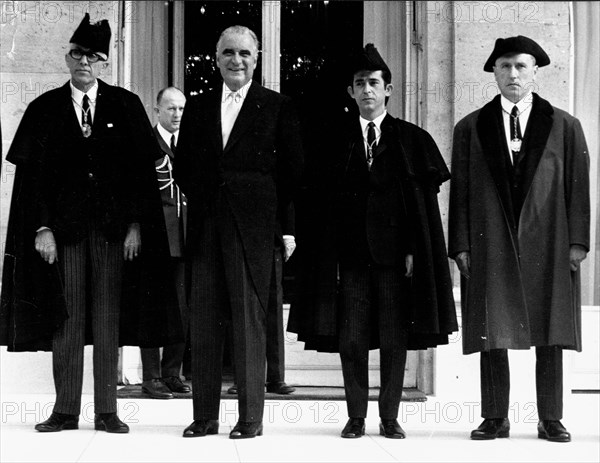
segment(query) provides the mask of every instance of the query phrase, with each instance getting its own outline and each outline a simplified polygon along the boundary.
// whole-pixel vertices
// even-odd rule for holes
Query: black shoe
[[[42,432],[56,432],[64,430],[73,430],[78,429],[78,422],[79,418],[78,415],[74,415],[64,414],[53,412],[49,418],[45,421],[35,425],[35,430]]]
[[[175,376],[165,377],[161,379],[171,392],[182,393],[190,393],[191,389],[188,385],[184,384],[179,377]]]
[[[556,442],[571,442],[571,435],[562,424],[559,420],[540,420],[538,423],[538,438],[545,439],[549,441]]]
[[[129,426],[120,420],[116,413],[102,413],[96,415],[94,420],[95,430],[103,430],[109,433],[129,433]]]
[[[155,378],[150,380],[146,380],[142,382],[142,392],[150,396],[150,398],[157,399],[172,399],[173,395],[171,391],[163,381],[159,378]]]
[[[342,432],[340,437],[347,438],[359,438],[365,434],[365,422],[364,418],[349,418],[349,419]]]
[[[478,428],[471,432],[471,439],[478,440],[491,440],[497,438],[509,438],[510,423],[508,418],[498,418],[496,419],[485,419]]]
[[[268,383],[267,382],[266,389],[267,392],[272,393],[283,395],[289,394],[295,391],[295,388],[287,385],[284,381]]]
[[[218,434],[219,423],[218,420],[195,420],[183,431],[183,437],[200,437],[208,435],[213,435]]]
[[[234,383],[231,387],[227,389],[227,394],[233,395],[237,395],[238,393],[238,389],[236,384]]]
[[[379,426],[380,431],[380,435],[387,437],[385,438],[402,439],[406,438],[406,433],[399,424],[396,419],[381,419]]]
[[[238,421],[237,423],[229,435],[229,438],[234,439],[240,439],[253,438],[257,436],[262,436],[263,432],[263,426],[262,422],[250,422]]]

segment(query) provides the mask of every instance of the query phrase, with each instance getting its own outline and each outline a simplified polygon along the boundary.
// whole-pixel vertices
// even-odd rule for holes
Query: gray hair
[[[229,27],[222,32],[218,40],[216,47],[217,52],[222,41],[226,35],[235,34],[241,35],[248,34],[252,39],[254,43],[257,54],[258,54],[260,44],[256,35],[252,30],[247,27],[239,25],[235,25]]]

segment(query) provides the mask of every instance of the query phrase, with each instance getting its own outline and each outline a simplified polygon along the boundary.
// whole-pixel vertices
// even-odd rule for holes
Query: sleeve
[[[453,146],[451,166],[452,177],[450,187],[449,211],[448,252],[449,257],[453,258],[462,251],[470,251],[469,220],[469,160],[470,138],[470,130],[465,121],[463,120],[456,125],[453,136]]]
[[[582,127],[578,119],[574,119],[566,130],[565,151],[565,196],[568,218],[569,236],[571,245],[577,244],[583,246],[589,251],[590,245],[590,202],[589,179],[590,157]]]

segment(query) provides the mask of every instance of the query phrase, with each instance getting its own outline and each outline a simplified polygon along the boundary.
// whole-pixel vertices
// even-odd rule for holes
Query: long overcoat
[[[58,243],[75,243],[85,239],[90,210],[97,211],[96,223],[108,241],[123,242],[128,223],[139,222],[141,227],[142,252],[135,262],[125,262],[122,290],[119,339],[121,345],[139,345],[145,347],[158,347],[180,341],[183,336],[175,291],[162,269],[168,268],[169,251],[154,164],[160,152],[142,103],[135,94],[98,80],[97,108],[90,138],[85,142],[74,110],[69,83],[43,94],[28,105],[6,158],[17,166],[8,225],[0,301],[0,345],[7,345],[9,351],[51,350],[53,332],[69,317],[57,263],[48,265],[33,248],[36,232],[42,224],[52,229]],[[86,344],[92,344],[91,321],[91,298],[87,299]]]
[[[533,346],[557,345],[570,349],[581,350],[581,315],[579,273],[570,271],[569,251],[571,245],[577,244],[589,249],[590,206],[589,191],[589,157],[583,132],[578,120],[535,94],[522,146],[524,164],[520,179],[515,179],[508,156],[499,96],[479,110],[468,115],[457,124],[454,132],[449,220],[449,256],[454,257],[460,252],[469,250],[471,259],[470,279],[462,279],[462,301],[463,350],[465,354],[493,349],[527,349]],[[515,188],[521,191],[522,207],[520,214],[515,214]]]

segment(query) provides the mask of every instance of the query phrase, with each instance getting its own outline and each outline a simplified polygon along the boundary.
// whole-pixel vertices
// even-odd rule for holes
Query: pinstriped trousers
[[[119,319],[123,262],[123,242],[109,243],[104,239],[103,234],[94,227],[90,226],[88,237],[79,243],[63,245],[58,243],[58,263],[63,284],[69,317],[53,336],[53,373],[57,397],[54,412],[75,415],[80,415],[83,374],[86,316],[90,315],[93,340],[93,357],[94,403],[95,413],[112,413],[117,411]],[[91,312],[86,314],[86,298],[91,299]],[[91,274],[87,275],[86,268],[91,269]]]
[[[222,377],[223,352],[227,325],[231,322],[236,379],[238,387],[239,421],[261,422],[264,413],[266,340],[266,312],[259,300],[244,257],[243,245],[233,218],[227,206],[222,206],[223,216],[218,219],[211,217],[205,218],[197,247],[193,244],[194,253],[191,257],[190,337],[192,353],[192,368],[193,414],[194,420],[219,420],[219,412]],[[271,285],[275,284],[275,270],[272,270]]]
[[[341,315],[339,344],[348,414],[352,418],[365,418],[367,414],[369,387],[368,361],[369,357],[369,346],[372,330],[377,330],[380,342],[380,365],[381,385],[378,403],[380,419],[397,419],[402,393],[407,350],[407,335],[403,323],[403,308],[406,303],[407,294],[405,273],[398,267],[386,267],[373,264],[341,264],[340,269],[341,297]]]

